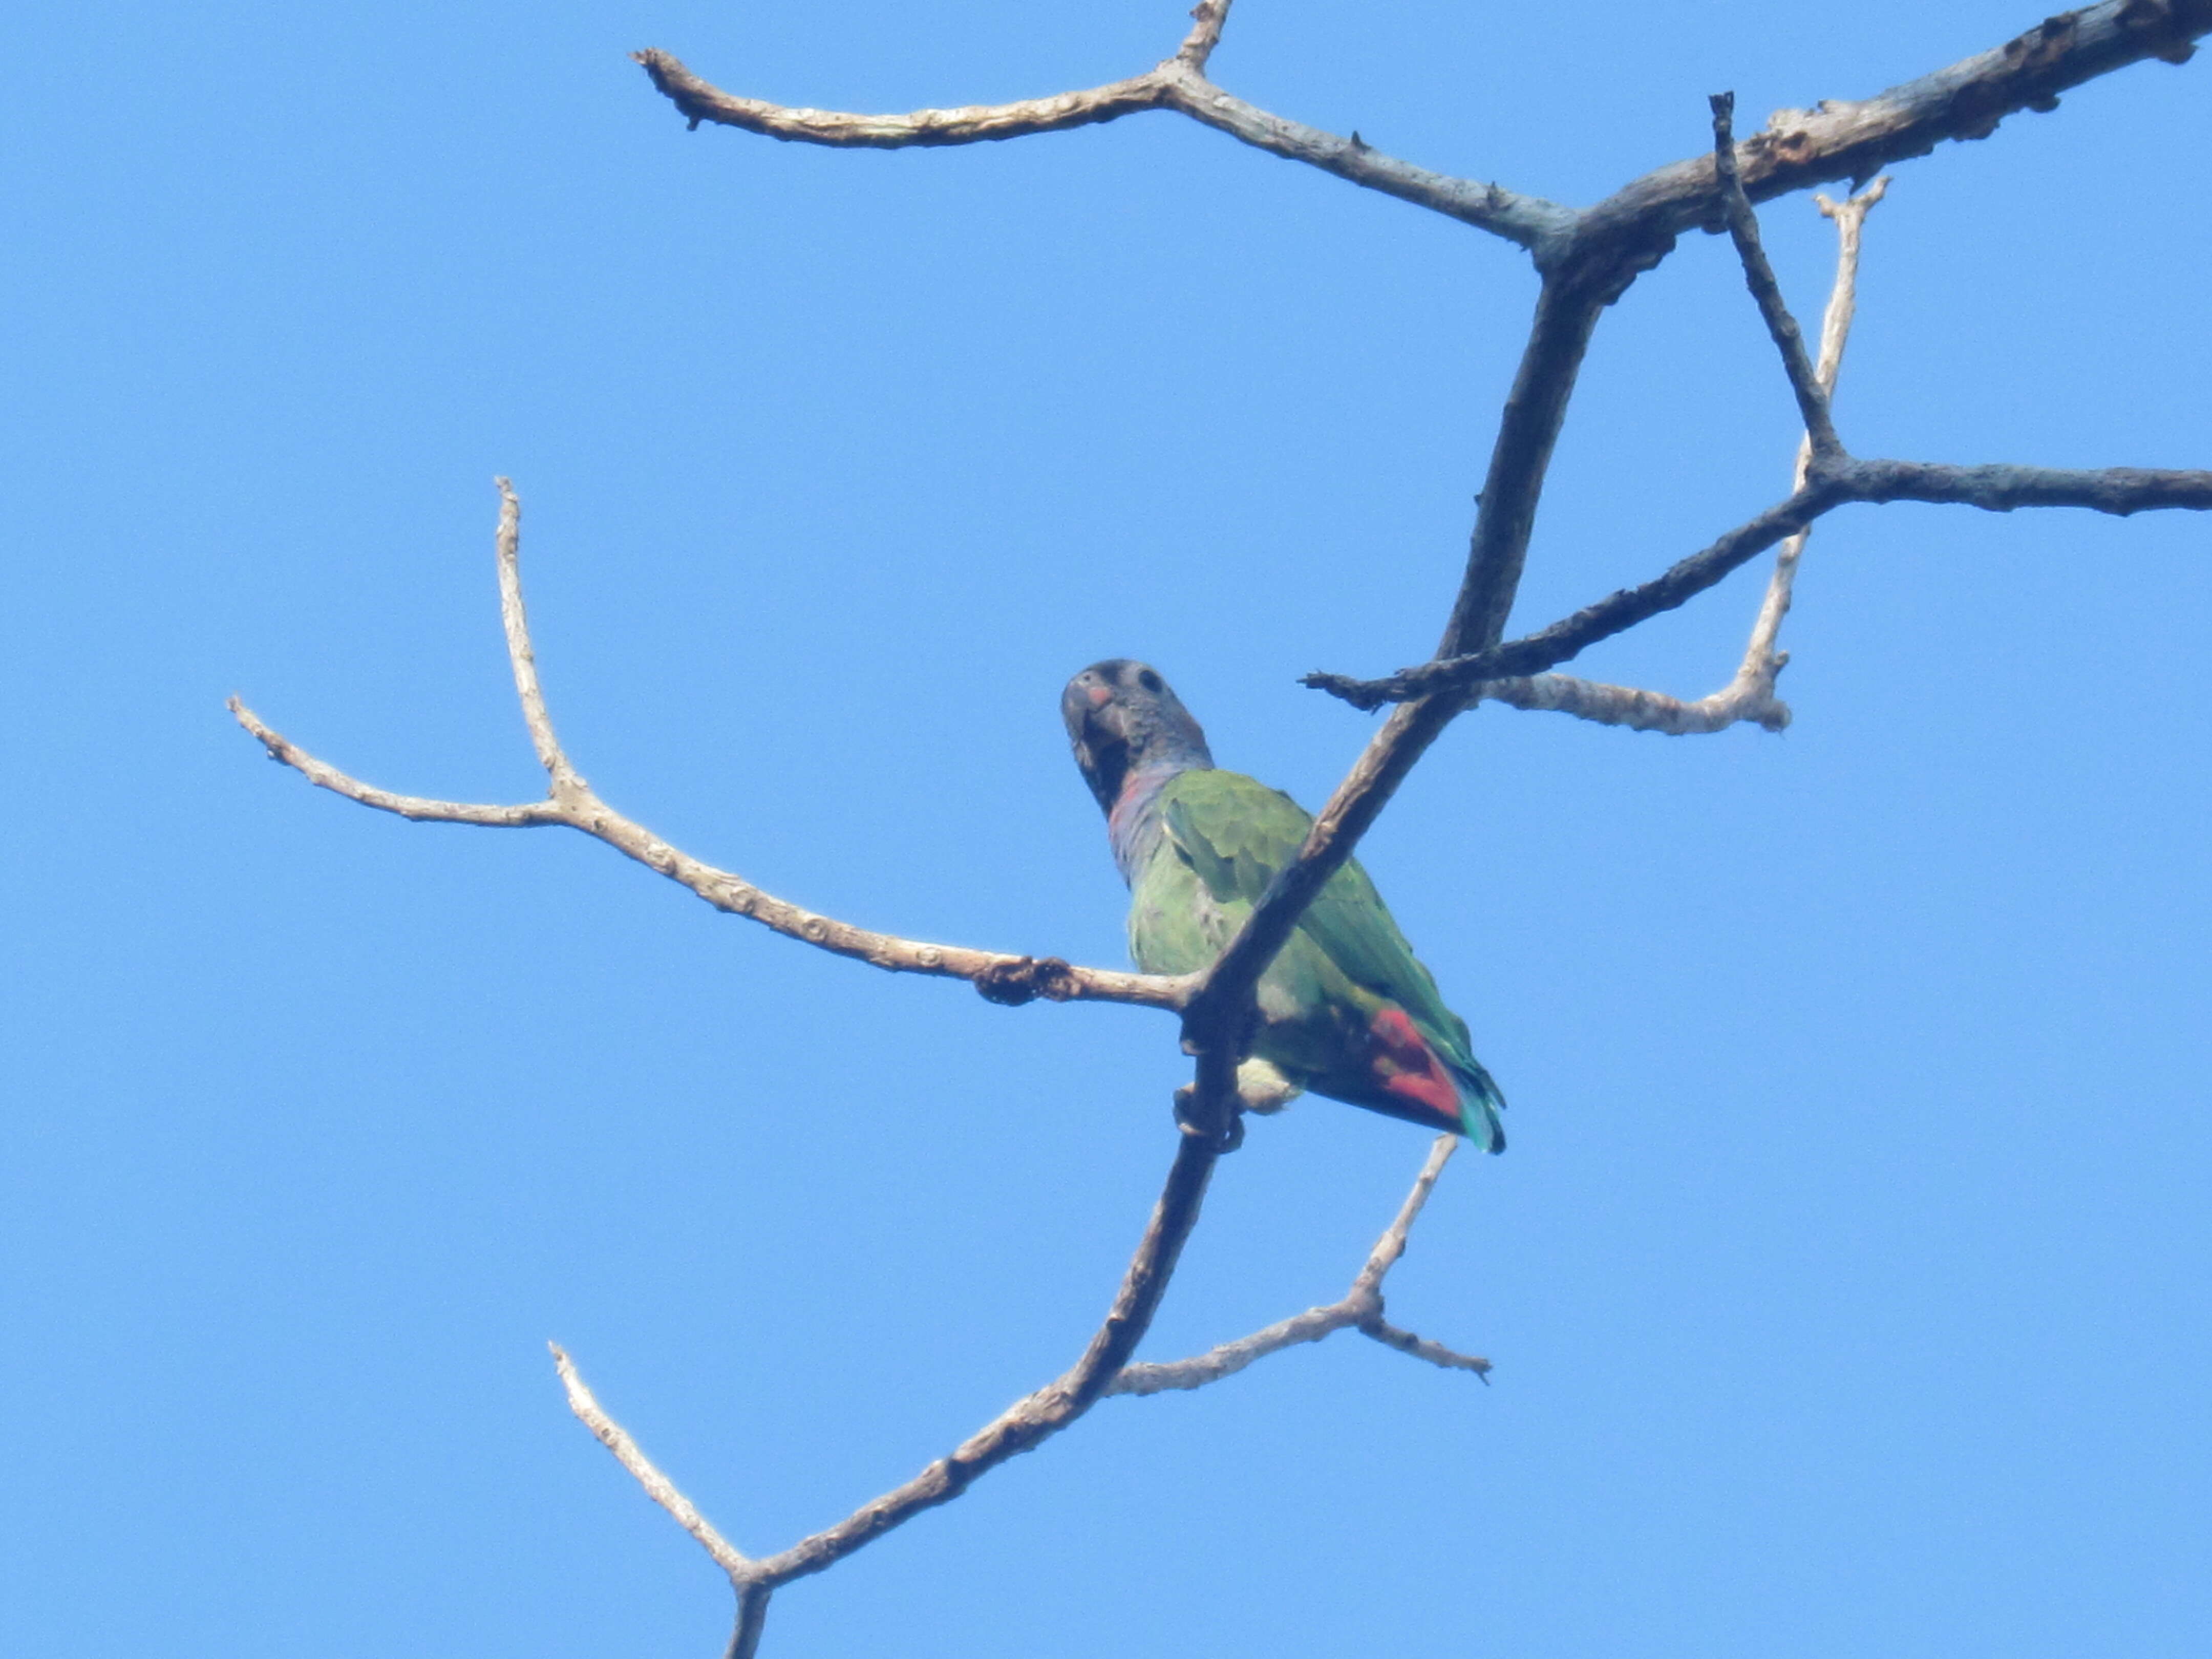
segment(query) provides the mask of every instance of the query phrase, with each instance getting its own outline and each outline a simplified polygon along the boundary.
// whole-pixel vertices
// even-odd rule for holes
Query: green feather
[[[1503,1144],[1495,1114],[1503,1099],[1473,1054],[1467,1025],[1443,1004],[1431,974],[1418,960],[1364,870],[1353,860],[1333,874],[1260,984],[1262,1029],[1253,1049],[1304,1087],[1377,1109],[1401,1112],[1401,1103],[1382,1091],[1370,1066],[1370,1022],[1387,1004],[1397,1006],[1459,1077],[1470,1105],[1468,1131],[1484,1146]],[[1129,926],[1133,955],[1146,971],[1178,975],[1208,966],[1238,930],[1273,878],[1302,846],[1312,821],[1290,798],[1244,775],[1216,769],[1192,769],[1164,786],[1158,807],[1163,833],[1133,880]]]

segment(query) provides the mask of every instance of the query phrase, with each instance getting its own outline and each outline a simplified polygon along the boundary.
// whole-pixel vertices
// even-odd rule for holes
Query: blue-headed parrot
[[[1177,975],[1207,968],[1236,933],[1273,878],[1302,846],[1312,819],[1287,796],[1243,775],[1215,769],[1202,729],[1158,672],[1141,662],[1114,658],[1085,668],[1066,684],[1061,709],[1079,769],[1104,812],[1114,857],[1133,894],[1127,925],[1133,958],[1146,973]],[[1473,1053],[1467,1024],[1444,1005],[1431,972],[1417,959],[1364,869],[1353,860],[1331,876],[1259,983],[1260,1027],[1239,1076],[1240,1091],[1264,1109],[1304,1089],[1435,1129],[1461,1133],[1490,1152],[1503,1151],[1502,1094]]]

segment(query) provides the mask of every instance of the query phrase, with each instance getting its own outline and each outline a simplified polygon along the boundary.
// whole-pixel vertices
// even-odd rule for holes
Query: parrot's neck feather
[[[1121,791],[1108,817],[1109,842],[1115,862],[1127,884],[1133,884],[1136,873],[1142,869],[1158,847],[1161,830],[1160,796],[1168,782],[1188,770],[1209,769],[1195,767],[1186,758],[1177,757],[1159,761],[1132,771],[1125,777]]]

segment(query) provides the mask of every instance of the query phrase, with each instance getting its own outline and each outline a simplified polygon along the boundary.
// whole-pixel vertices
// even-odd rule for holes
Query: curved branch
[[[1236,98],[1206,78],[1205,70],[1226,19],[1231,0],[1204,0],[1193,13],[1194,25],[1175,54],[1141,75],[1092,88],[997,105],[924,109],[901,114],[873,114],[787,106],[728,93],[700,77],[672,54],[653,48],[633,54],[659,91],[673,103],[692,129],[709,121],[785,141],[840,147],[890,149],[948,146],[1005,140],[1107,122],[1149,110],[1172,109],[1275,155],[1306,164],[1533,247],[1565,235],[1576,219],[1572,210],[1554,203],[1413,166],[1376,149],[1355,133],[1347,138],[1279,117]]]
[[[497,544],[502,623],[525,720],[552,787],[544,800],[512,805],[459,803],[395,793],[363,783],[313,756],[266,725],[234,696],[227,705],[240,726],[263,744],[271,759],[293,768],[315,785],[368,806],[414,820],[500,828],[564,826],[598,839],[681,885],[720,910],[750,918],[783,935],[884,969],[966,980],[988,999],[1012,1006],[1036,1000],[1105,1001],[1179,1010],[1195,988],[1196,976],[1165,977],[1073,965],[1055,957],[1035,957],[918,941],[856,927],[775,897],[733,874],[688,855],[605,803],[574,767],[557,740],[538,680],[519,571],[519,501],[508,480],[497,479],[502,501]]]
[[[693,73],[676,56],[656,48],[632,53],[658,89],[673,103],[694,131],[702,123],[728,125],[776,139],[836,147],[889,149],[946,146],[1007,139],[1104,122],[1164,105],[1169,80],[1159,70],[1091,88],[997,105],[924,109],[901,114],[870,114],[785,106],[727,93]]]

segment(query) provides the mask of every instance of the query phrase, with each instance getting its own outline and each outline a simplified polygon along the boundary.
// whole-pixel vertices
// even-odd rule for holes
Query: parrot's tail
[[[1485,1152],[1494,1154],[1504,1152],[1506,1142],[1500,1114],[1506,1103],[1492,1077],[1477,1062],[1468,1067],[1447,1060],[1460,1097],[1460,1113],[1463,1133]]]

